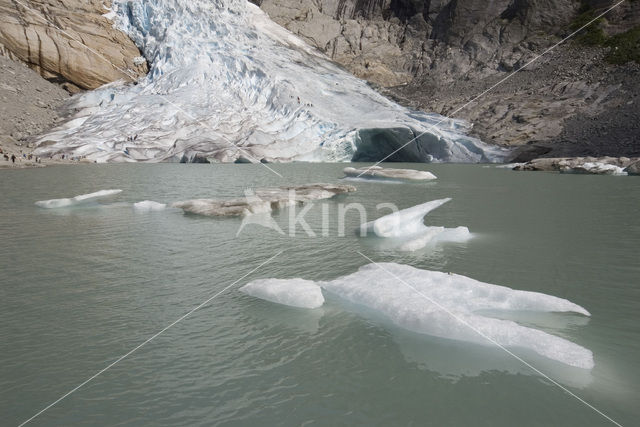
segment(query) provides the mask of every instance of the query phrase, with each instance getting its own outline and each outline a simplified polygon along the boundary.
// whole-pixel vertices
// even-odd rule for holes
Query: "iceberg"
[[[616,165],[595,161],[593,162],[585,162],[581,164],[573,165],[569,164],[560,166],[560,172],[563,173],[590,174],[607,175],[626,176],[628,172],[625,172],[624,168]]]
[[[304,308],[316,308],[321,307],[324,303],[324,298],[320,287],[312,281],[301,279],[289,279],[285,280],[273,279],[263,279],[251,282],[241,288],[240,291],[252,296],[269,301],[290,306]]]
[[[435,175],[427,171],[420,171],[409,169],[399,169],[383,168],[379,166],[372,166],[355,169],[357,168],[347,167],[342,171],[349,177],[357,177],[389,179],[402,180],[415,180],[419,181],[424,180],[434,180],[438,178]]]
[[[48,209],[63,208],[90,203],[102,198],[110,197],[123,191],[119,189],[112,189],[108,190],[102,190],[92,193],[79,195],[72,198],[68,198],[54,199],[34,202],[37,206]]]
[[[464,242],[472,237],[467,227],[462,226],[454,228],[447,228],[439,226],[425,226],[424,217],[430,212],[448,202],[452,198],[446,198],[428,202],[392,213],[360,226],[360,236],[366,236],[372,233],[379,237],[390,239],[393,247],[405,251],[414,251],[437,242]]]
[[[116,26],[132,38],[150,64],[150,73],[133,84],[116,82],[73,97],[68,106],[68,121],[39,138],[36,154],[42,156],[65,153],[99,162],[169,161],[196,162],[274,162],[297,161],[323,162],[380,160],[390,154],[389,161],[489,162],[502,160],[508,152],[467,135],[470,125],[464,121],[407,109],[386,98],[270,19],[256,6],[245,0],[113,0],[110,15]]]
[[[148,211],[160,211],[166,209],[166,204],[148,200],[143,201],[134,203],[133,208],[137,211],[141,212]]]
[[[526,349],[546,358],[577,368],[592,369],[594,364],[592,351],[565,339],[530,327],[522,326],[512,320],[496,318],[498,313],[531,312],[572,312],[590,316],[586,309],[565,299],[541,293],[517,290],[502,286],[481,282],[462,275],[425,270],[394,263],[381,263],[362,266],[357,272],[328,281],[314,282],[317,286],[351,303],[355,309],[365,313],[381,315],[397,326],[416,333],[447,339],[484,345]],[[262,295],[287,294],[287,303],[294,299],[293,295],[301,279],[259,282]],[[281,296],[269,300],[278,302],[286,300]],[[305,283],[310,290],[313,286]],[[275,290],[267,290],[272,286]]]
[[[254,191],[247,191],[244,197],[227,200],[205,199],[197,199],[175,202],[170,207],[179,208],[188,213],[210,216],[245,216],[253,214],[268,213],[280,208],[309,202],[315,200],[327,199],[337,195],[356,191],[355,187],[348,185],[340,185],[316,183],[296,186],[287,186],[258,189]]]

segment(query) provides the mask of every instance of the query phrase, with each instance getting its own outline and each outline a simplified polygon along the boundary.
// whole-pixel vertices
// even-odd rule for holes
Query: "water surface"
[[[595,369],[586,373],[517,350],[513,351],[622,424],[632,426],[640,415],[640,310],[640,256],[639,180],[634,177],[583,176],[519,172],[471,165],[410,165],[437,174],[436,182],[395,185],[372,182],[352,182],[359,191],[327,202],[331,220],[328,236],[322,236],[320,203],[305,217],[318,236],[309,238],[299,226],[295,237],[250,224],[236,237],[241,220],[199,217],[172,210],[137,214],[130,204],[147,199],[163,202],[210,197],[236,197],[249,187],[315,182],[340,182],[342,164],[283,164],[269,165],[283,175],[281,179],[260,165],[83,165],[0,171],[0,424],[17,425],[279,251],[284,252],[171,329],[35,419],[33,425],[299,425],[312,422],[318,425],[607,425],[607,420],[499,349],[427,337],[403,331],[374,316],[364,316],[331,295],[323,307],[312,311],[281,306],[244,295],[236,289],[252,279],[265,277],[329,279],[352,272],[368,262],[358,251],[377,261],[405,263],[421,268],[459,273],[486,282],[555,295],[573,301],[591,311],[591,318],[570,314],[532,314],[518,320],[566,338],[594,351]],[[467,226],[476,236],[468,243],[444,245],[415,252],[396,252],[352,232],[361,221],[354,209],[346,217],[344,237],[338,236],[338,204],[363,203],[369,220],[377,218],[376,204],[389,201],[403,208],[445,196],[454,199],[428,216],[428,225]],[[56,210],[39,209],[33,202],[88,193],[113,187],[124,192],[103,204]],[[290,211],[284,210],[274,217],[286,231]]]

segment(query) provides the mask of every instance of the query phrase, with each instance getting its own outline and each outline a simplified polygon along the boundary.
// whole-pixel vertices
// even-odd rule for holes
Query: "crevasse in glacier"
[[[38,155],[48,155],[62,152],[99,161],[349,161],[367,161],[380,160],[413,138],[417,139],[390,157],[391,161],[448,161],[471,162],[500,160],[506,152],[465,135],[469,125],[461,121],[409,110],[390,101],[273,22],[257,7],[244,0],[120,0],[113,2],[115,25],[130,35],[150,63],[150,73],[134,85],[117,82],[75,97],[70,104],[71,117],[68,122],[39,139]]]

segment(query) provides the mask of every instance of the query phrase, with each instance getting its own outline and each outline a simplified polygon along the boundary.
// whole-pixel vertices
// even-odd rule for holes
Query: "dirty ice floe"
[[[347,167],[342,171],[349,177],[386,179],[399,180],[413,180],[417,181],[430,180],[434,180],[438,178],[435,175],[427,171],[421,171],[410,169],[401,169],[383,168],[379,166],[372,166],[368,167],[359,168]]]

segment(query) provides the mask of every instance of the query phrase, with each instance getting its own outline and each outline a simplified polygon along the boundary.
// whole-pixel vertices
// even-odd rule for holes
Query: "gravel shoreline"
[[[73,164],[79,162],[69,159],[62,159],[61,155],[50,158],[36,158],[32,153],[35,147],[32,141],[32,137],[45,131],[59,123],[62,119],[59,113],[65,101],[69,99],[70,94],[59,86],[44,79],[36,72],[19,62],[0,56],[0,116],[2,120],[0,124],[0,169],[39,167],[55,164]],[[10,159],[15,155],[15,163]]]

